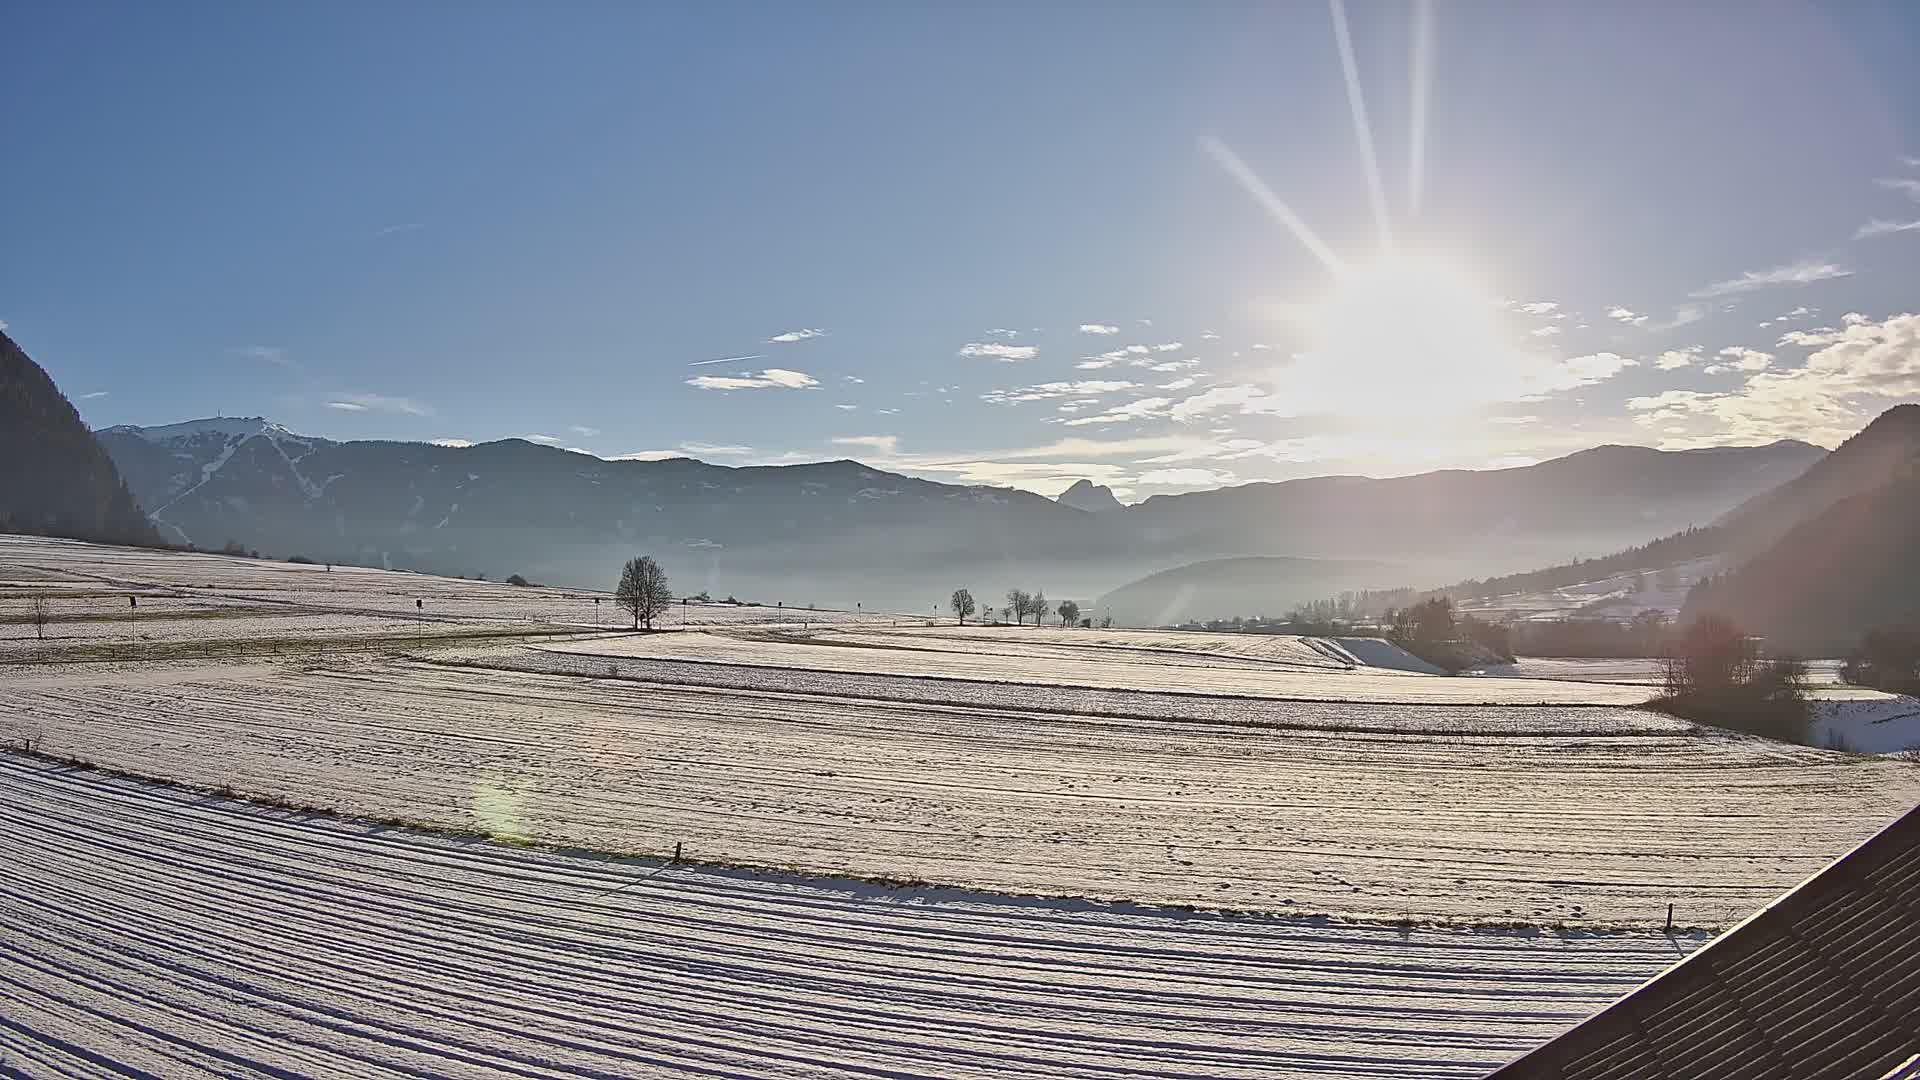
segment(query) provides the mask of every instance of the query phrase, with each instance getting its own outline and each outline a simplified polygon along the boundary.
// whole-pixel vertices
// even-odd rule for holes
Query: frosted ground
[[[1703,939],[1658,933],[1669,902],[1683,927],[1722,927],[1749,913],[1920,799],[1920,767],[1706,730],[1633,707],[1651,692],[1633,679],[1440,677],[1354,663],[1394,657],[1377,646],[1287,638],[942,626],[889,615],[689,606],[695,630],[645,636],[595,631],[591,593],[0,538],[0,744],[199,786],[171,791],[1,750],[0,840],[0,1059],[34,1074],[94,1070],[90,1052],[157,1075],[233,1074],[267,1061],[303,1073],[406,1070],[473,1075],[1134,1076],[1474,1075],[1639,982]],[[567,849],[554,852],[364,822],[384,818]],[[32,594],[55,600],[47,645],[22,620]],[[660,856],[680,845],[696,866],[622,861],[606,853]],[[262,808],[260,800],[338,811],[361,822]],[[122,627],[124,650],[100,655],[101,627]],[[278,652],[261,644],[305,639],[333,647]],[[152,620],[126,618],[128,591]]]
[[[149,1076],[340,1075],[827,1077],[1468,1077],[1569,1025],[1700,943],[1699,935],[1584,935],[1388,928],[1269,917],[1222,917],[1080,902],[1032,902],[984,894],[895,892],[855,884],[571,856],[267,810],[0,755],[0,854],[0,1068],[40,1076],[139,1071]]]

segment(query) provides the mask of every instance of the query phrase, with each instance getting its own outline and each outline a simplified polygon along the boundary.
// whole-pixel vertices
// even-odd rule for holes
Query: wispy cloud
[[[993,328],[984,332],[990,336],[996,336],[1011,339],[1019,336],[1020,331],[1014,329],[1004,328]],[[1039,332],[1036,327],[1035,332]]]
[[[583,438],[592,438],[600,434],[601,430],[595,427],[579,425],[572,425],[568,429]]]
[[[460,438],[441,438],[430,440],[431,445],[449,448],[467,448],[475,445],[472,441]]]
[[[741,376],[698,376],[685,380],[686,384],[700,389],[725,391],[761,389],[804,389],[818,387],[818,381],[812,376],[802,372],[776,368],[770,368],[758,373]]]
[[[1879,178],[1874,181],[1880,187],[1904,193],[1910,198],[1920,202],[1920,179],[1908,178]]]
[[[1100,425],[1133,421],[1154,417],[1166,416],[1175,404],[1175,399],[1164,397],[1141,398],[1112,408],[1101,413],[1059,421],[1068,426]]]
[[[744,354],[746,355],[733,356],[711,359],[690,362],[688,366],[700,366],[738,362],[763,358],[763,354]]]
[[[768,343],[792,343],[819,337],[828,334],[826,330],[819,328],[804,328],[780,333],[767,338]]]
[[[1558,302],[1542,301],[1518,304],[1514,309],[1522,313],[1532,315],[1544,315],[1549,314],[1557,310],[1559,306]]]
[[[1211,330],[1203,330],[1200,335],[1201,340],[1211,341],[1220,339],[1220,335],[1216,332]]]
[[[961,348],[958,355],[970,358],[989,358],[1004,362],[1017,362],[1033,359],[1038,352],[1037,346],[1003,344],[999,343],[968,343]]]
[[[1855,239],[1859,239],[1907,232],[1920,231],[1920,220],[1906,221],[1892,221],[1880,219],[1873,219],[1859,228],[1855,234]]]
[[[855,411],[860,407],[856,404],[852,403],[836,403],[834,407],[838,410],[845,411]]]
[[[1540,337],[1555,336],[1561,334],[1561,327],[1553,325],[1549,325],[1534,329],[1528,332],[1531,336]]]
[[[898,435],[859,435],[836,437],[830,440],[834,445],[856,447],[872,450],[890,457],[897,453]]]
[[[1089,323],[1079,324],[1078,329],[1080,333],[1085,334],[1106,336],[1119,334],[1120,330],[1118,326],[1109,324]]]
[[[715,444],[695,441],[679,443],[679,450],[700,456],[743,456],[753,453],[753,448],[744,445],[732,444]]]
[[[1138,389],[1140,384],[1123,380],[1079,380],[1050,382],[1012,389],[990,391],[979,396],[981,400],[990,404],[1009,404],[1069,397],[1084,397]]]
[[[1606,313],[1607,318],[1627,325],[1644,326],[1649,320],[1649,316],[1635,312],[1623,306],[1613,306]]]
[[[379,238],[423,229],[426,225],[416,222],[390,224],[374,231],[373,236]]]
[[[1705,299],[1737,294],[1776,286],[1809,284],[1815,282],[1850,276],[1852,271],[1830,260],[1809,258],[1762,271],[1747,271],[1738,277],[1715,283],[1690,294],[1694,298]]]
[[[369,411],[422,417],[434,415],[431,407],[404,397],[396,397],[377,394],[352,394],[342,396],[327,403],[329,407],[340,411],[357,412]]]
[[[110,391],[95,391],[80,395],[80,400],[93,400],[109,396]]]
[[[529,441],[546,445],[559,445],[563,440],[555,436],[543,434],[531,434],[523,437]]]

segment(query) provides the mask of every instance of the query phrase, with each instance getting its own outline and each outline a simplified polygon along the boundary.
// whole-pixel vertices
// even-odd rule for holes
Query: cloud
[[[1666,371],[1676,370],[1690,366],[1699,359],[1703,350],[1698,344],[1682,348],[1668,350],[1660,353],[1654,364],[1659,370]]]
[[[1622,306],[1615,306],[1606,311],[1606,317],[1613,320],[1627,325],[1644,326],[1649,320],[1649,316],[1631,310]]]
[[[375,230],[373,236],[377,238],[408,232],[415,231],[425,228],[424,223],[412,222],[388,225]]]
[[[859,385],[864,384],[866,380],[861,377],[853,375],[843,375],[843,380],[851,384]]]
[[[1111,408],[1099,414],[1060,421],[1068,426],[1078,426],[1119,423],[1167,415],[1169,408],[1175,404],[1174,399],[1163,397],[1153,397],[1140,399]]]
[[[1859,228],[1854,235],[1858,239],[1907,232],[1920,231],[1920,220],[1899,222],[1880,219],[1873,219]]]
[[[1539,301],[1520,304],[1516,306],[1515,310],[1532,315],[1545,315],[1554,312],[1560,305],[1556,302]]]
[[[1518,415],[1514,416],[1498,416],[1489,418],[1489,423],[1514,426],[1519,426],[1535,424],[1539,422],[1541,418],[1535,415]]]
[[[1710,375],[1722,374],[1735,371],[1750,373],[1765,370],[1770,366],[1774,358],[1773,354],[1738,346],[1729,346],[1718,351],[1717,355],[1727,361],[1706,367],[1704,373]]]
[[[1234,384],[1212,388],[1182,400],[1168,412],[1174,420],[1189,421],[1223,410],[1231,410],[1242,413],[1278,412],[1278,399],[1260,387],[1246,384]]]
[[[1005,362],[1016,362],[1033,359],[1038,353],[1037,347],[994,343],[968,343],[961,348],[958,355],[971,358],[990,358]]]
[[[1232,483],[1238,478],[1230,472],[1191,467],[1150,470],[1133,479],[1134,484],[1145,486],[1182,486],[1186,487],[1209,486],[1219,486]]]
[[[997,336],[1009,339],[1019,336],[1019,331],[1014,329],[1002,328],[993,328],[984,332],[991,336]],[[1035,328],[1035,332],[1038,332],[1038,328]]]
[[[1203,330],[1200,335],[1201,340],[1211,341],[1220,339],[1220,335],[1216,332],[1211,330]]]
[[[1079,324],[1078,331],[1083,334],[1100,335],[1117,335],[1121,329],[1115,325],[1094,323]]]
[[[818,387],[818,381],[807,373],[777,368],[770,368],[756,374],[750,373],[743,376],[698,376],[685,380],[686,384],[704,390],[719,390],[723,391],[776,388],[787,389],[804,389]]]
[[[1006,390],[993,390],[979,396],[981,400],[990,404],[1008,404],[1068,397],[1083,397],[1138,389],[1140,384],[1123,380],[1081,380],[1050,382]]]
[[[352,412],[372,411],[423,417],[433,415],[433,408],[404,397],[394,397],[376,394],[353,394],[343,396],[327,403],[329,408]]]
[[[1153,364],[1140,363],[1135,365],[1142,367],[1149,371],[1161,373],[1168,373],[1190,369],[1198,365],[1198,360],[1191,358],[1177,360],[1165,361]]]
[[[885,408],[875,410],[877,415],[892,415],[897,414],[900,410],[897,408]]]
[[[1708,440],[1768,441],[1783,438],[1801,438],[1832,445],[1850,436],[1891,402],[1920,396],[1920,314],[1899,314],[1877,321],[1852,313],[1841,329],[1818,336],[1823,345],[1798,370],[1763,370],[1749,375],[1741,389],[1717,395],[1673,390],[1657,397],[1629,399],[1628,408],[1644,413],[1639,422],[1651,427],[1695,420],[1714,421],[1720,430],[1701,437]]]
[[[110,391],[95,391],[80,395],[80,400],[93,400],[109,396]]]
[[[579,425],[571,425],[568,430],[584,438],[591,438],[601,434],[601,430],[594,427]]]
[[[854,411],[858,409],[858,405],[851,403],[836,403],[834,407],[839,410],[846,411]]]
[[[687,453],[677,450],[644,450],[616,456],[606,459],[610,461],[659,461],[687,457]]]
[[[896,453],[899,437],[895,435],[861,435],[836,437],[830,440],[835,445],[866,448],[890,457]]]
[[[467,448],[475,445],[472,441],[460,438],[441,438],[430,440],[431,445],[449,448]]]
[[[791,330],[774,335],[766,339],[769,343],[790,343],[807,340],[825,335],[828,331],[818,328],[804,328],[806,329]]]
[[[1715,283],[1690,294],[1694,298],[1705,299],[1737,294],[1773,286],[1810,284],[1814,282],[1850,276],[1852,271],[1828,260],[1809,258],[1762,271],[1747,271],[1738,277]]]
[[[1561,334],[1561,328],[1557,326],[1549,325],[1529,331],[1531,336],[1540,337],[1554,336]]]
[[[744,456],[753,452],[752,447],[735,444],[715,444],[695,441],[679,443],[679,450],[701,456]]]
[[[1165,384],[1161,384],[1158,389],[1173,391],[1188,389],[1195,385],[1197,381],[1194,377],[1189,376],[1175,379]]]
[[[1157,344],[1152,347],[1154,352],[1162,353],[1169,352],[1175,352],[1183,350],[1185,346],[1183,342],[1167,342],[1169,343]]]
[[[523,437],[529,441],[546,445],[559,445],[563,440],[551,435],[539,434],[531,434]]]
[[[1879,178],[1874,181],[1876,185],[1891,190],[1900,191],[1916,201],[1920,201],[1920,179],[1906,178]]]
[[[1096,370],[1108,368],[1114,366],[1116,360],[1105,358],[1089,358],[1074,365],[1077,369],[1086,370]]]
[[[1637,366],[1638,361],[1610,352],[1597,352],[1560,361],[1552,372],[1543,377],[1541,389],[1546,392],[1572,389],[1605,381],[1627,368]]]
[[[689,362],[689,366],[702,366],[751,360],[763,358],[763,354],[748,354],[744,355],[733,356]]]

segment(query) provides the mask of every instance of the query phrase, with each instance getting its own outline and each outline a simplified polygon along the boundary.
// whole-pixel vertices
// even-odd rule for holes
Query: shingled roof
[[[1493,1072],[1488,1080],[1658,1080],[1662,1078],[1880,1078],[1894,1075],[1920,1051],[1920,806],[1916,808],[1806,882],[1581,1024]]]

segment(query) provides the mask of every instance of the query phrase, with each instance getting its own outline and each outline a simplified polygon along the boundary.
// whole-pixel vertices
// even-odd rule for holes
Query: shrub
[[[512,586],[517,586],[524,587],[529,585],[528,579],[521,575],[516,573],[509,576],[505,579],[506,583]]]
[[[1807,695],[1807,664],[1794,657],[1761,659],[1755,641],[1724,617],[1710,615],[1700,617],[1678,633],[1663,660],[1664,695],[1653,706],[1679,717],[1788,742],[1808,744],[1813,710]]]

